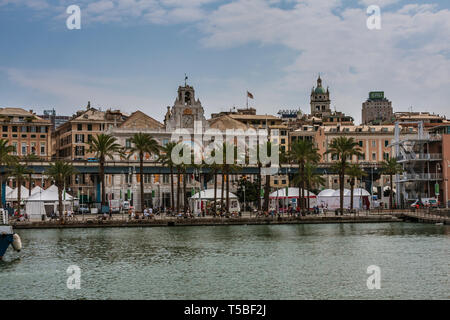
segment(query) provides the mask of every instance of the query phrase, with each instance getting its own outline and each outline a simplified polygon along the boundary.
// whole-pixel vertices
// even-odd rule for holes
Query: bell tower
[[[317,86],[312,88],[311,93],[310,103],[311,109],[311,115],[322,117],[323,115],[327,115],[331,114],[331,110],[330,106],[331,102],[328,86],[326,91],[322,85],[322,80],[319,73],[317,81]]]

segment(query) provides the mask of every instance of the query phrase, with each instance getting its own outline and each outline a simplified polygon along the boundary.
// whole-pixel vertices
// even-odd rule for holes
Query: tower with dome
[[[317,86],[312,88],[311,93],[310,103],[311,109],[311,115],[315,116],[320,117],[331,114],[331,110],[330,106],[331,102],[328,86],[326,90],[322,85],[322,80],[319,74],[317,81]]]

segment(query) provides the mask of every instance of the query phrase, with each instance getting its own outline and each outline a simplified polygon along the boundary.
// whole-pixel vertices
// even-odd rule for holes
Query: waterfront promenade
[[[146,227],[169,226],[190,226],[213,225],[235,225],[282,224],[300,224],[323,223],[355,223],[386,222],[400,222],[404,220],[392,214],[376,213],[334,215],[336,214],[329,212],[325,214],[300,216],[277,216],[266,216],[262,215],[256,216],[245,212],[242,216],[216,217],[209,216],[203,217],[187,217],[181,216],[177,217],[160,215],[150,218],[130,219],[128,215],[116,214],[112,215],[112,218],[99,215],[79,215],[66,219],[63,223],[58,220],[34,221],[19,221],[11,222],[15,229],[46,228],[65,228],[118,227]]]

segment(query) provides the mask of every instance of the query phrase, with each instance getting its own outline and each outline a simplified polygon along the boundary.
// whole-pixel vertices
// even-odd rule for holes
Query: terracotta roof
[[[140,128],[144,129],[155,128],[163,128],[164,126],[163,124],[151,117],[144,113],[140,111],[134,111],[136,112],[132,113],[130,117],[120,125],[120,128],[136,128],[140,129]]]
[[[210,128],[222,130],[223,131],[227,129],[242,129],[244,130],[248,128],[247,125],[239,121],[234,119],[229,115],[224,115],[219,117],[210,119],[208,120],[210,127]]]
[[[33,122],[39,121],[40,122],[49,122],[49,120],[45,120],[34,114],[21,108],[0,108],[0,115],[7,116],[29,117],[33,117]]]

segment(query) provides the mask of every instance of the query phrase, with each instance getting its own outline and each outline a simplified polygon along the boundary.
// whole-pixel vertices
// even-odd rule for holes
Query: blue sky
[[[90,100],[92,105],[104,108],[119,108],[128,112],[139,109],[161,121],[168,105],[173,105],[178,85],[183,84],[184,72],[189,75],[189,84],[193,84],[209,118],[210,113],[245,105],[245,94],[247,89],[256,96],[252,103],[260,113],[276,114],[279,109],[300,108],[307,113],[309,109],[309,94],[319,72],[330,90],[333,107],[353,116],[359,124],[362,103],[370,90],[384,90],[396,111],[417,110],[428,111],[450,116],[450,6],[447,0],[414,1],[388,0],[239,0],[230,1],[208,0],[60,0],[0,0],[0,106],[21,107],[38,111],[54,107],[59,114],[72,114]],[[381,5],[382,30],[368,30],[366,26],[366,8],[371,4]],[[67,30],[65,9],[73,3],[81,7],[81,30]]]

